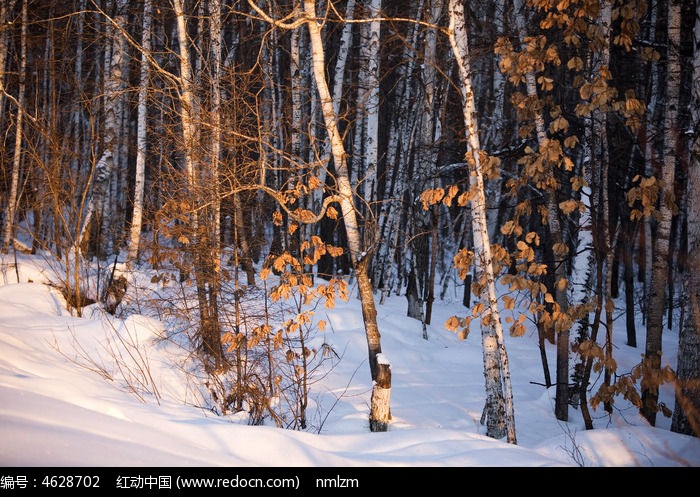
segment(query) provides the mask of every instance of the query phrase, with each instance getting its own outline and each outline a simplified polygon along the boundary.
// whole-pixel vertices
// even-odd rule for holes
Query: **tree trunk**
[[[25,80],[27,60],[27,26],[28,22],[27,5],[27,0],[23,0],[22,7],[21,43],[20,76],[17,116],[15,126],[15,143],[10,190],[5,212],[5,221],[2,245],[2,253],[8,253],[11,248],[14,235],[16,210],[18,205],[18,199],[19,181],[22,153],[24,108],[26,84]],[[0,60],[0,72],[4,72],[4,53]],[[0,79],[0,94],[4,90]],[[2,37],[5,38],[5,32],[3,27]],[[5,5],[1,9],[5,11]],[[4,19],[4,11],[2,16]]]
[[[8,21],[9,17],[13,11],[16,0],[9,0],[7,1],[1,2],[0,9],[0,118],[2,118],[4,113],[5,87],[5,67],[8,53],[9,27],[11,26]]]
[[[625,305],[627,345],[631,347],[637,347],[636,328],[636,312],[633,257],[633,250],[631,249],[634,245],[634,223],[628,221],[624,223],[623,229],[624,237],[623,264],[624,268],[623,275],[625,290]],[[628,214],[627,219],[630,219]]]
[[[214,250],[219,241],[202,235],[206,233],[218,233],[215,227],[209,225],[207,230],[200,230],[200,222],[212,221],[199,213],[198,204],[205,203],[210,200],[202,190],[200,177],[202,173],[196,159],[195,154],[199,147],[195,116],[196,110],[191,64],[189,58],[188,38],[182,0],[173,0],[177,26],[179,49],[179,63],[180,73],[179,82],[180,116],[182,129],[185,163],[189,192],[189,199],[192,204],[191,215],[191,238],[187,244],[189,252],[193,255],[195,276],[199,306],[199,333],[205,368],[209,373],[219,370],[224,364],[220,325],[218,317],[219,261],[214,259],[218,254],[218,250]]]
[[[355,0],[348,0],[344,17],[347,22],[344,25],[337,49],[336,62],[334,70],[332,95],[333,101],[333,107],[335,115],[339,115],[341,101],[343,100],[344,85],[346,66],[352,43],[353,23],[348,21],[353,21],[356,2]],[[323,192],[322,189],[316,189],[313,193],[314,212],[318,210],[322,203]],[[325,140],[323,144],[323,150],[322,159],[323,163],[327,163],[331,155],[331,145],[329,140]],[[327,177],[327,169],[323,167],[318,170],[318,178],[321,184],[325,184]]]
[[[675,406],[672,418],[671,431],[700,437],[700,55],[700,3],[696,2],[696,14],[694,28],[693,72],[691,92],[691,114],[693,134],[690,146],[690,158],[688,168],[687,203],[687,219],[688,257],[684,283],[684,302],[685,316],[682,327],[679,331],[679,341]]]
[[[605,282],[603,295],[605,312],[605,364],[604,383],[608,388],[611,384],[613,371],[607,365],[611,364],[614,301],[613,300],[613,280],[616,244],[611,234],[612,230],[610,216],[611,212],[609,196],[609,151],[607,133],[607,115],[605,109],[595,108],[591,113],[587,129],[589,134],[588,139],[591,156],[596,158],[597,168],[596,174],[600,181],[594,181],[591,187],[597,190],[593,197],[600,199],[600,204],[593,207],[599,215],[597,217],[598,222],[593,233],[600,241],[595,245],[601,251],[597,262],[604,265]],[[590,75],[594,78],[602,78],[607,85],[608,78],[603,75],[602,70],[608,68],[610,60],[610,37],[612,17],[612,6],[610,1],[604,1],[601,7],[598,18],[598,24],[603,34],[600,52],[593,55],[593,62]],[[611,401],[606,401],[604,407],[607,412],[611,412],[612,406]]]
[[[469,47],[467,27],[461,0],[449,0],[450,27],[449,32],[450,41],[459,70],[459,85],[461,92],[468,150],[471,154],[472,164],[469,174],[473,197],[471,201],[474,247],[477,275],[477,282],[480,288],[479,298],[485,310],[481,317],[481,324],[486,390],[486,403],[487,435],[493,438],[501,438],[506,436],[509,443],[516,444],[515,421],[509,368],[498,306],[491,252],[491,248],[486,219],[486,204],[483,175],[480,162],[480,146],[473,90],[471,84]]]
[[[380,305],[394,290],[398,296],[402,290],[400,273],[403,269],[399,261],[401,257],[400,235],[405,235],[406,216],[402,215],[401,200],[408,188],[410,174],[407,172],[410,159],[408,155],[409,144],[414,142],[417,134],[416,117],[404,103],[416,98],[417,89],[408,76],[414,73],[417,58],[407,53],[403,56],[408,59],[407,65],[398,67],[398,87],[393,106],[396,110],[391,116],[388,133],[385,162],[387,171],[391,170],[391,175],[386,179],[378,218],[379,240],[378,253],[375,261],[373,274],[374,285],[381,285]],[[416,46],[421,33],[420,24],[411,25],[406,45],[408,47]],[[424,0],[418,0],[415,18],[421,20]]]
[[[126,55],[124,37],[118,26],[125,29],[126,24],[125,9],[126,0],[115,0],[115,10],[117,14],[114,18],[114,22],[117,26],[109,25],[108,32],[110,34],[109,47],[105,55],[104,98],[104,127],[103,152],[93,170],[91,189],[86,211],[77,241],[79,245],[85,246],[88,241],[92,224],[97,223],[97,227],[102,227],[102,219],[97,218],[102,214],[109,199],[110,188],[118,158],[121,123],[121,108],[123,96],[122,92],[124,81],[124,60]],[[92,244],[100,244],[101,240],[91,240]]]
[[[423,111],[421,115],[421,131],[420,136],[421,142],[416,151],[422,174],[437,176],[437,144],[440,138],[441,129],[439,123],[440,114],[436,109],[438,79],[436,75],[438,65],[437,60],[437,33],[435,29],[426,29],[425,34],[425,46],[421,70],[421,76],[423,91]],[[432,317],[432,308],[434,297],[435,274],[437,261],[438,247],[437,248],[440,204],[434,204],[431,209],[431,228],[429,274],[425,284],[427,291],[425,296],[426,306],[424,324],[430,324]],[[428,12],[427,22],[437,25],[441,16],[443,8],[443,0],[431,0],[427,8]],[[438,187],[435,183],[434,188]]]
[[[149,67],[148,56],[151,50],[152,24],[152,0],[144,0],[141,46],[142,53],[141,57],[140,78],[138,98],[137,151],[134,194],[134,200],[129,242],[127,261],[130,265],[137,263],[139,256],[139,249],[143,219],[143,202],[145,183],[145,167],[147,152],[147,97],[150,71]]]
[[[370,416],[370,429],[374,431],[386,431],[390,418],[390,411],[388,407],[391,387],[389,370],[390,364],[383,355],[380,362],[379,358],[382,353],[380,335],[376,319],[376,310],[371,283],[368,273],[366,253],[362,250],[360,235],[353,195],[353,190],[349,180],[344,145],[338,127],[338,119],[333,107],[333,101],[325,77],[325,57],[320,28],[316,17],[315,0],[304,0],[305,21],[311,37],[314,77],[321,102],[325,126],[329,136],[336,175],[336,181],[347,238],[350,257],[357,280],[368,347],[370,368],[374,383]],[[373,404],[380,401],[381,406]]]
[[[363,110],[364,120],[363,144],[364,148],[363,161],[363,169],[364,173],[361,184],[361,195],[367,208],[366,220],[367,220],[364,239],[364,247],[372,247],[376,244],[375,216],[374,209],[377,199],[377,171],[379,156],[379,117],[380,69],[379,65],[380,31],[381,25],[377,18],[381,8],[382,0],[370,0],[368,15],[373,19],[362,27],[366,27],[366,38],[361,48],[363,55],[366,59],[363,63],[367,77],[367,100]]]
[[[666,292],[667,287],[669,248],[675,199],[673,193],[677,153],[679,141],[678,112],[681,70],[679,49],[680,45],[681,0],[669,0],[668,7],[667,82],[664,121],[664,151],[657,231],[653,254],[651,289],[644,360],[644,376],[642,380],[642,405],[640,412],[653,427],[658,409],[659,373],[661,369],[662,339],[664,310],[668,304]]]

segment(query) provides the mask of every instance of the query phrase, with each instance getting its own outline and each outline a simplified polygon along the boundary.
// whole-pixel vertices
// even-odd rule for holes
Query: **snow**
[[[387,433],[370,433],[367,424],[372,387],[359,302],[354,296],[319,314],[330,323],[322,339],[339,353],[332,368],[311,384],[309,426],[305,431],[277,428],[272,423],[251,427],[240,414],[219,415],[197,404],[196,386],[179,366],[187,351],[166,339],[167,325],[155,317],[134,313],[111,316],[92,306],[80,318],[69,313],[59,292],[45,284],[52,271],[40,257],[20,256],[17,270],[8,256],[0,264],[0,465],[7,467],[358,467],[700,467],[700,439],[670,432],[670,419],[659,415],[656,427],[651,427],[625,399],[616,399],[613,414],[593,410],[595,430],[585,430],[580,411],[571,407],[568,423],[556,420],[553,414],[554,388],[545,389],[535,330],[521,337],[506,337],[514,395],[517,446],[487,437],[480,421],[485,398],[482,356],[477,324],[467,340],[461,341],[442,325],[451,314],[466,312],[457,293],[435,303],[427,340],[423,339],[421,323],[406,316],[406,300],[395,296],[378,308],[378,322],[382,337],[382,361],[392,364],[391,421]],[[621,372],[638,363],[642,351],[620,343],[614,348]],[[664,358],[675,368],[676,332],[664,331]],[[664,386],[660,399],[673,408],[672,389]],[[549,344],[550,369],[555,360],[555,349]],[[613,335],[624,340],[623,330]]]
[[[391,366],[391,364],[388,358],[385,354],[381,353],[380,353],[376,355],[377,364]]]

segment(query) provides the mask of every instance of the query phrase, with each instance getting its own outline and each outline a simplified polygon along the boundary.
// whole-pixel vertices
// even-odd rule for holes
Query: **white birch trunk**
[[[612,360],[612,341],[614,302],[612,298],[612,282],[614,258],[616,249],[616,242],[610,231],[609,166],[610,165],[609,156],[607,130],[607,113],[603,110],[595,109],[592,114],[592,155],[591,166],[596,162],[600,164],[600,182],[592,186],[600,190],[602,198],[602,222],[601,227],[602,233],[599,233],[603,240],[606,253],[605,260],[605,286],[604,290],[605,308],[606,331],[605,352],[606,363],[610,364]],[[612,1],[603,1],[599,15],[598,23],[604,38],[601,52],[595,56],[592,69],[594,78],[598,76],[603,68],[608,69],[610,61],[610,34],[612,30]],[[610,384],[613,371],[606,365],[604,382]],[[606,402],[606,409],[611,408]]]
[[[221,112],[222,92],[221,85],[222,43],[222,7],[221,0],[209,0],[209,14],[211,53],[210,53],[212,105],[211,162],[209,189],[211,189],[210,200],[212,208],[211,244],[212,256],[217,288],[219,284],[218,279],[220,274],[221,248],[220,244],[221,206],[219,187],[219,177],[221,154],[222,121]]]
[[[340,107],[343,95],[345,71],[352,41],[352,35],[353,23],[351,22],[345,22],[339,43],[334,72],[332,93],[333,103],[333,109],[336,116],[339,115]],[[319,168],[318,174],[318,178],[321,184],[325,184],[327,173],[326,167],[331,155],[331,146],[330,141],[326,140],[323,147],[322,159],[323,167]],[[354,20],[355,0],[347,0],[344,20],[349,21]],[[315,212],[321,206],[323,193],[323,189],[318,189],[313,192],[313,203]]]
[[[211,170],[203,171],[196,153],[200,146],[196,115],[199,111],[195,97],[195,92],[187,29],[183,6],[184,0],[172,0],[177,26],[179,49],[179,66],[180,70],[179,85],[180,113],[186,170],[188,179],[189,199],[193,207],[190,216],[192,229],[188,248],[194,259],[194,268],[198,299],[199,329],[202,350],[205,354],[204,362],[205,370],[209,373],[216,373],[223,365],[223,354],[220,325],[218,317],[219,261],[213,259],[219,255],[214,247],[218,247],[218,241],[200,235],[200,227],[206,222],[204,233],[219,232],[213,225],[212,207],[206,205],[211,201],[210,190],[205,190],[203,181],[211,181]],[[208,185],[216,190],[216,185]],[[200,207],[204,215],[199,214]]]
[[[345,149],[338,127],[338,119],[333,107],[333,101],[325,76],[325,56],[320,27],[317,20],[314,0],[304,0],[305,21],[309,31],[312,48],[313,73],[320,100],[325,126],[329,136],[336,175],[336,181],[346,232],[351,260],[357,279],[368,346],[370,367],[374,382],[370,411],[370,430],[375,431],[387,431],[390,418],[390,394],[391,384],[390,365],[382,353],[379,332],[376,319],[376,309],[370,279],[367,272],[365,253],[362,249],[353,193],[348,174]]]
[[[700,437],[700,3],[696,2],[696,14],[694,28],[694,49],[691,109],[691,137],[687,193],[688,255],[687,268],[685,272],[684,288],[685,300],[684,304],[685,314],[683,325],[679,333],[679,340],[676,393],[675,405],[672,420],[671,431]]]
[[[505,113],[506,105],[505,93],[508,84],[504,74],[499,70],[497,58],[493,58],[491,70],[492,78],[491,83],[495,100],[493,105],[494,113],[485,146],[496,146],[501,147],[506,141],[507,130],[504,124],[507,120]],[[492,181],[491,185],[487,181],[488,195],[490,204],[487,213],[487,219],[491,240],[498,240],[500,236],[500,227],[497,222],[502,193],[502,185],[503,181],[501,177]],[[502,36],[506,35],[505,17],[500,14],[506,11],[505,0],[497,0],[494,6],[493,21],[497,36]]]
[[[365,139],[364,143],[365,149],[363,158],[364,164],[364,175],[362,183],[362,195],[365,201],[373,205],[377,198],[377,166],[379,154],[378,150],[379,130],[379,52],[381,23],[377,20],[381,7],[381,0],[371,0],[369,7],[369,14],[372,20],[367,26],[368,32],[366,49],[367,61],[367,82],[368,86],[367,103],[365,109]],[[370,246],[375,243],[376,233],[366,235],[367,242]],[[371,216],[372,221],[375,216]]]
[[[484,185],[483,174],[479,158],[480,146],[473,90],[471,84],[468,32],[461,0],[449,0],[449,38],[459,70],[460,86],[468,147],[473,159],[469,174],[473,197],[471,202],[475,260],[478,281],[482,289],[479,298],[485,309],[481,317],[481,324],[486,392],[487,435],[493,438],[501,438],[506,436],[509,443],[516,444],[515,422],[509,366],[499,312],[492,261],[491,248],[486,221]]]
[[[111,148],[114,159],[112,166],[112,170],[102,202],[98,207],[101,213],[101,234],[102,246],[99,251],[103,256],[119,253],[115,246],[118,241],[116,232],[123,227],[124,197],[127,190],[126,185],[127,157],[126,136],[128,136],[127,127],[126,103],[124,93],[129,76],[130,64],[127,47],[127,40],[120,29],[110,25],[111,36],[113,40],[112,49],[112,70],[116,69],[114,76],[110,81],[110,93],[114,93],[112,108],[115,130]],[[128,27],[127,12],[127,0],[115,0],[115,22],[124,29]]]
[[[301,65],[302,39],[302,34],[300,30],[294,30],[291,32],[290,53],[291,89],[292,118],[290,143],[291,141],[291,153],[292,157],[300,157],[302,146],[302,101],[301,94],[303,86]]]
[[[681,34],[681,0],[670,0],[668,4],[668,28],[666,97],[663,130],[664,141],[662,173],[656,236],[654,247],[652,267],[652,277],[644,361],[649,368],[649,375],[661,370],[662,338],[664,311],[667,305],[668,263],[673,212],[673,207],[676,202],[673,192],[675,179],[675,171],[680,134],[678,129],[679,97],[681,80],[680,48]],[[653,427],[655,425],[658,408],[658,385],[653,378],[647,378],[647,383],[642,389],[642,405],[640,412]]]
[[[28,14],[27,13],[27,0],[23,0],[22,7],[22,18],[20,48],[21,53],[18,96],[18,106],[15,127],[15,142],[10,190],[5,211],[5,223],[3,232],[2,253],[8,253],[11,247],[13,241],[16,210],[18,205],[18,197],[19,181],[22,152],[24,107],[26,83],[27,35]],[[4,71],[4,60],[0,60],[0,72]],[[2,90],[2,83],[0,81],[0,90]]]
[[[90,197],[79,235],[76,239],[78,245],[82,244],[88,235],[88,231],[95,215],[103,210],[109,197],[110,187],[119,152],[120,109],[122,97],[124,59],[125,55],[125,40],[120,30],[110,25],[108,32],[110,36],[109,47],[105,54],[104,107],[104,129],[103,152],[93,170]],[[114,22],[124,28],[126,27],[126,19],[123,13],[126,0],[118,0],[116,7],[118,15],[114,17]]]
[[[142,54],[141,59],[139,91],[138,95],[137,154],[135,172],[134,201],[127,259],[127,264],[132,265],[138,262],[140,241],[143,221],[143,201],[145,185],[145,167],[147,152],[147,97],[150,68],[148,60],[148,55],[151,50],[152,24],[152,0],[144,0],[141,45]]]
[[[0,117],[2,117],[4,110],[5,88],[4,84],[5,76],[5,67],[8,50],[8,42],[9,36],[8,29],[10,26],[8,19],[14,7],[16,0],[10,0],[1,2],[0,9]]]
[[[655,138],[659,132],[656,126],[656,117],[661,107],[658,102],[660,79],[659,73],[660,69],[660,64],[653,64],[651,71],[650,100],[646,117],[645,142],[645,177],[654,177],[654,165],[659,160],[654,146]],[[653,220],[650,216],[645,216],[643,220],[643,230],[644,244],[642,256],[644,260],[645,271],[643,275],[643,311],[642,322],[646,324],[648,317],[652,284],[653,244],[652,228]],[[649,7],[650,13],[650,41],[652,45],[657,44],[656,33],[658,11],[661,7],[653,2]]]
[[[435,29],[427,29],[425,33],[425,45],[422,67],[422,84],[424,93],[423,104],[423,111],[420,116],[421,122],[420,144],[416,151],[421,175],[428,177],[434,175],[433,189],[439,187],[437,175],[438,145],[441,131],[440,121],[441,117],[436,106],[437,78],[437,33]],[[426,327],[431,321],[438,247],[437,233],[439,221],[440,205],[431,205],[432,225],[430,247],[429,276],[426,282],[427,290],[424,294],[426,298],[425,311],[421,312],[423,325],[423,337],[427,339],[427,332]],[[443,8],[443,0],[431,0],[428,6],[428,13],[426,21],[432,24],[438,24]]]
[[[196,191],[197,185],[195,166],[195,161],[192,155],[196,144],[195,114],[196,110],[192,69],[189,56],[188,38],[183,6],[184,0],[172,0],[176,18],[179,49],[179,66],[180,70],[179,87],[179,97],[181,108],[180,112],[181,116],[185,155],[185,165],[190,189]]]
[[[76,33],[75,62],[75,67],[73,71],[77,87],[82,89],[83,83],[83,61],[84,57],[83,50],[83,35],[85,23],[85,0],[80,0],[77,8],[81,10],[78,15]],[[78,173],[80,161],[80,145],[83,139],[81,128],[82,115],[79,109],[75,109],[71,114],[71,135],[70,139],[73,147],[73,156],[70,161],[71,171],[74,175]]]
[[[378,284],[383,279],[382,291],[379,304],[384,304],[385,299],[394,288],[400,293],[399,283],[395,283],[397,279],[397,268],[394,260],[398,247],[400,224],[397,220],[403,194],[407,187],[406,157],[417,132],[415,116],[405,108],[406,112],[398,112],[390,126],[386,155],[387,168],[396,169],[390,180],[386,181],[378,221],[380,246],[374,266],[374,284]],[[405,69],[400,68],[398,102],[406,102],[411,101],[416,90],[409,82],[407,75],[413,74],[416,57],[407,56],[408,60]],[[411,26],[406,46],[417,46],[420,29],[417,23]],[[416,19],[422,19],[424,0],[419,0],[416,12]]]

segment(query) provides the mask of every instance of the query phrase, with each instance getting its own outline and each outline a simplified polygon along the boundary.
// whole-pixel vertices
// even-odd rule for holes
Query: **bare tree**
[[[10,190],[5,211],[5,221],[1,251],[7,253],[11,247],[15,226],[15,217],[18,201],[19,180],[22,155],[23,125],[26,86],[27,48],[27,26],[28,22],[27,7],[27,0],[23,0],[22,9],[20,70],[19,77],[20,81],[17,102],[17,112],[15,126],[15,142]],[[0,47],[0,73],[4,73],[4,61],[6,50],[6,42],[0,40],[3,46]],[[4,24],[5,10],[7,6],[3,5],[0,17]],[[6,41],[6,34],[3,26],[0,38]],[[0,93],[5,92],[0,78]]]
[[[92,172],[90,190],[85,213],[76,242],[76,253],[82,253],[90,241],[92,225],[101,226],[104,219],[111,219],[109,210],[110,189],[120,153],[119,148],[122,111],[124,95],[122,91],[125,85],[124,74],[126,51],[126,41],[122,33],[127,24],[126,10],[127,2],[123,0],[111,0],[111,11],[116,13],[108,27],[108,47],[105,54],[104,105],[104,130],[103,151]],[[92,243],[99,245],[103,240],[92,240]]]
[[[668,5],[667,28],[667,70],[666,93],[663,132],[664,139],[663,164],[661,175],[661,191],[659,197],[658,220],[652,267],[652,277],[644,361],[644,377],[642,389],[642,405],[640,409],[641,413],[654,427],[658,410],[659,373],[661,369],[663,319],[667,301],[667,289],[672,221],[676,207],[676,200],[673,192],[675,179],[677,154],[680,136],[678,125],[679,99],[681,80],[680,46],[681,36],[681,0],[669,0]]]
[[[471,83],[469,47],[467,26],[464,15],[464,8],[461,0],[449,0],[449,14],[450,18],[449,37],[459,71],[459,85],[461,93],[468,146],[467,161],[470,165],[469,171],[472,218],[472,228],[474,240],[474,257],[477,270],[477,284],[479,288],[479,298],[483,308],[481,324],[486,390],[486,402],[485,411],[487,426],[487,435],[493,438],[502,438],[506,436],[509,443],[516,444],[515,420],[509,366],[498,307],[490,239],[486,219],[484,184],[482,159],[473,89]]]
[[[325,129],[329,136],[335,176],[335,187],[338,193],[334,198],[340,205],[344,223],[350,258],[357,280],[368,347],[370,370],[374,384],[371,399],[369,422],[371,431],[387,431],[390,418],[391,371],[389,362],[382,352],[380,335],[377,323],[377,314],[371,282],[368,271],[369,254],[362,244],[354,191],[350,181],[345,147],[338,125],[338,118],[333,105],[333,100],[326,77],[325,52],[319,19],[316,14],[315,0],[303,0],[303,15],[297,12],[290,22],[277,21],[269,16],[251,0],[250,5],[267,21],[280,28],[295,29],[306,24],[310,37],[314,80],[318,91]]]
[[[688,258],[684,284],[685,300],[684,304],[685,314],[682,327],[679,332],[679,340],[676,395],[671,427],[672,431],[700,437],[700,3],[696,2],[696,13],[694,27],[694,47],[693,70],[691,93],[691,125],[693,130],[688,171],[687,197],[688,221]]]
[[[9,17],[12,13],[16,0],[9,0],[0,4],[0,115],[2,115],[4,107],[5,95],[6,90],[5,85],[5,68],[8,54],[9,28],[11,25],[9,22]]]
[[[152,0],[144,0],[141,45],[142,50],[138,99],[137,152],[135,177],[133,210],[130,233],[127,261],[132,264],[138,260],[143,220],[143,202],[145,183],[145,168],[148,142],[147,137],[147,103],[149,79],[149,53],[151,49],[152,25]]]
[[[212,171],[205,168],[201,163],[197,152],[201,149],[197,124],[198,104],[195,98],[194,76],[190,59],[189,39],[184,9],[183,0],[173,0],[177,28],[179,48],[179,86],[180,114],[183,140],[182,142],[191,207],[188,213],[192,225],[191,238],[185,241],[188,251],[193,257],[195,278],[197,290],[201,347],[207,372],[212,373],[224,367],[224,361],[218,310],[218,303],[220,284],[218,238],[213,238],[211,233],[218,234],[218,229],[214,225],[210,216],[212,205],[212,199],[203,186],[205,180],[210,182],[208,186],[212,188]]]

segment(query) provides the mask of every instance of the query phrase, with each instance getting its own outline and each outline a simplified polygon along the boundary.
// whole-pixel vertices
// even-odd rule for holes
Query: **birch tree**
[[[691,132],[687,190],[688,258],[684,282],[684,302],[685,316],[679,334],[679,339],[675,405],[672,417],[671,431],[700,437],[700,3],[696,2],[694,30],[693,65],[691,93]]]
[[[372,393],[369,421],[371,431],[387,431],[390,419],[390,404],[391,380],[390,363],[382,352],[379,328],[377,324],[377,315],[367,263],[367,253],[362,247],[353,190],[350,183],[345,148],[338,127],[338,118],[333,107],[333,101],[325,76],[325,55],[320,28],[316,14],[315,0],[304,0],[305,21],[311,38],[313,63],[313,73],[320,99],[325,126],[330,138],[332,155],[334,163],[336,185],[340,198],[340,202],[348,243],[351,261],[357,279],[368,346],[371,376],[374,383]]]
[[[481,325],[486,395],[485,411],[487,427],[487,435],[493,438],[502,438],[506,436],[509,443],[516,444],[515,422],[509,365],[498,307],[498,301],[495,286],[496,276],[494,272],[491,246],[486,219],[486,203],[483,172],[485,156],[481,151],[473,89],[471,83],[469,46],[467,26],[464,15],[464,8],[461,0],[449,0],[449,38],[459,71],[459,87],[461,94],[466,137],[468,145],[466,158],[469,165],[470,197],[474,251],[473,257],[476,267],[479,302],[483,310],[481,316]]]
[[[563,260],[568,250],[564,240],[556,194],[558,187],[554,172],[554,163],[549,158],[553,156],[560,157],[557,153],[558,141],[549,138],[542,113],[535,111],[533,116],[535,125],[535,133],[541,158],[533,156],[533,160],[542,162],[546,169],[543,176],[548,178],[549,184],[542,183],[545,187],[546,223],[551,239],[555,260],[550,264],[555,276],[555,286],[551,291],[554,296],[555,312],[565,314],[569,306],[567,291],[567,267]],[[556,335],[557,349],[555,416],[560,420],[566,421],[568,417],[569,349],[569,327],[556,325],[557,330]],[[528,43],[535,44],[534,37],[529,38],[523,0],[516,0],[514,7],[516,23],[521,46],[525,48]],[[534,101],[538,101],[537,78],[534,59],[524,75],[527,96]]]
[[[27,26],[28,22],[27,7],[27,0],[23,0],[22,7],[20,50],[20,69],[19,76],[20,82],[18,90],[17,107],[15,126],[15,142],[10,190],[4,215],[5,221],[3,233],[2,248],[2,253],[8,253],[13,240],[15,225],[15,218],[18,202],[18,197],[20,170],[22,159],[23,125],[26,85],[27,49]],[[0,73],[4,73],[4,53],[7,49],[0,46]],[[0,41],[6,47],[5,27],[3,25],[0,37],[5,40]],[[5,5],[2,6],[1,17],[3,21],[5,16]],[[4,92],[2,85],[2,80],[0,80],[0,93]]]
[[[407,62],[397,69],[398,88],[387,113],[389,124],[385,163],[386,169],[391,171],[391,175],[387,175],[378,214],[378,234],[379,244],[375,257],[373,279],[374,285],[381,285],[380,305],[384,303],[389,294],[393,291],[400,294],[402,265],[399,263],[401,251],[401,235],[405,233],[406,224],[401,213],[403,198],[408,193],[410,156],[417,131],[416,116],[404,103],[414,100],[418,92],[416,82],[409,76],[414,74],[417,59],[411,56],[411,47],[419,45],[420,25],[416,23],[408,26],[405,45],[400,47]],[[415,20],[422,20],[424,1],[419,0],[414,15]]]
[[[250,5],[268,22],[285,29],[295,29],[303,25],[307,27],[310,37],[314,80],[319,97],[326,132],[329,137],[334,171],[335,187],[343,218],[351,263],[357,280],[368,347],[370,370],[373,382],[369,420],[370,430],[374,432],[382,432],[388,429],[390,418],[391,370],[389,361],[381,350],[381,337],[377,323],[377,314],[371,282],[368,271],[368,254],[363,246],[354,195],[347,163],[347,155],[338,124],[338,117],[333,106],[333,100],[326,77],[325,52],[319,19],[316,14],[315,0],[303,0],[303,14],[297,13],[298,18],[288,22],[278,21],[270,17],[251,0]]]
[[[422,163],[420,167],[421,171],[428,174],[432,170],[437,182],[438,143],[440,139],[441,131],[440,121],[441,117],[437,104],[439,100],[438,90],[437,63],[437,38],[438,34],[436,29],[427,29],[425,33],[425,42],[424,59],[421,69],[424,95],[423,108],[421,115],[420,144],[417,150],[418,161]],[[434,297],[435,275],[437,265],[439,216],[440,209],[439,204],[434,204],[431,208],[431,243],[429,273],[426,284],[427,286],[425,311],[421,312],[423,324],[423,337],[428,339],[426,327],[431,322]],[[433,0],[428,2],[428,10],[427,23],[437,25],[442,14],[443,6],[443,0]]]
[[[379,118],[380,66],[379,55],[381,22],[377,19],[381,9],[381,0],[370,0],[368,7],[368,14],[370,22],[362,24],[362,36],[360,49],[362,58],[360,77],[362,92],[359,99],[359,111],[361,115],[362,130],[361,134],[363,151],[362,155],[363,175],[359,178],[360,195],[371,208],[377,199],[377,171],[379,156]],[[375,242],[374,229],[365,234],[365,246],[372,246]],[[367,217],[371,219],[374,217],[370,211]]]
[[[119,132],[121,128],[121,110],[123,95],[124,77],[123,72],[126,53],[126,42],[122,32],[126,25],[126,0],[112,0],[114,8],[109,10],[117,12],[108,28],[108,47],[105,53],[104,65],[105,69],[104,90],[104,128],[103,151],[93,169],[91,179],[90,192],[85,213],[77,240],[78,245],[84,245],[89,242],[91,223],[102,223],[102,219],[97,218],[103,213],[109,198],[109,190],[118,158],[120,137]],[[99,239],[93,241],[99,243]]]
[[[218,304],[220,281],[218,253],[218,239],[213,239],[206,234],[219,232],[212,224],[201,226],[202,219],[211,223],[211,218],[200,213],[201,203],[209,207],[203,211],[209,213],[211,198],[203,194],[202,181],[204,177],[211,182],[210,171],[204,171],[196,153],[200,147],[197,126],[198,105],[195,96],[194,77],[190,60],[189,40],[183,4],[183,0],[172,0],[176,19],[179,50],[179,67],[180,71],[178,92],[180,103],[180,115],[183,141],[182,142],[190,204],[189,215],[192,224],[191,239],[185,241],[189,251],[194,258],[194,268],[197,290],[201,349],[204,354],[204,365],[208,373],[218,372],[224,365],[224,361],[218,310]]]
[[[681,0],[669,0],[667,20],[667,71],[663,134],[664,144],[656,235],[653,254],[650,296],[644,359],[644,373],[642,381],[642,405],[639,411],[653,427],[655,425],[658,408],[658,392],[661,378],[662,340],[664,311],[667,305],[667,289],[672,221],[676,207],[676,202],[673,191],[680,134],[678,127],[679,97],[681,82],[680,44],[681,38]]]
[[[152,0],[144,0],[141,45],[140,77],[138,97],[137,151],[134,190],[134,200],[127,259],[129,264],[133,264],[138,261],[143,219],[143,202],[145,183],[145,168],[148,142],[147,138],[147,105],[149,74],[149,62],[148,55],[151,50],[152,24]]]
[[[9,37],[9,29],[12,25],[8,22],[9,18],[13,11],[16,0],[9,0],[4,2],[0,6],[0,117],[4,113],[5,91],[6,93],[5,82],[5,69],[9,45],[8,47]]]

